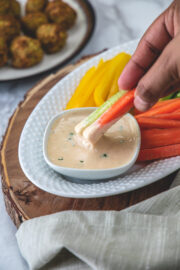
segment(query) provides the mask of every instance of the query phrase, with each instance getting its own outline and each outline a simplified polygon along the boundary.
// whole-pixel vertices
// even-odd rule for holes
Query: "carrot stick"
[[[167,105],[167,104],[173,103],[175,101],[175,99],[169,99],[169,100],[159,101],[152,108],[154,107],[155,108],[162,106],[162,105]],[[176,100],[177,100],[177,99]]]
[[[95,144],[112,125],[119,120],[120,116],[121,117],[130,110],[133,106],[134,94],[135,90],[131,90],[133,91],[128,91],[124,96],[120,98],[106,111],[94,122],[86,128],[83,131],[83,136],[85,140],[92,144]]]
[[[149,117],[141,117],[137,119],[138,122],[141,128],[163,128],[161,129],[168,128],[180,128],[180,121],[174,120],[170,120],[157,118]]]
[[[176,113],[180,112],[180,109],[178,109],[174,112]]]
[[[147,161],[159,159],[171,157],[175,156],[179,156],[180,154],[180,144],[175,144],[166,146],[160,147],[158,147],[150,149],[146,149],[140,150],[140,152],[137,161]]]
[[[176,99],[172,102],[166,103],[165,105],[155,108],[152,110],[150,110],[144,113],[137,115],[137,118],[144,116],[152,116],[160,114],[164,114],[173,112],[180,108],[180,99]]]
[[[115,103],[99,118],[98,123],[102,126],[109,123],[117,118],[121,117],[122,116],[130,110],[133,106],[134,96],[135,90],[132,90],[128,92],[121,98]]]
[[[153,106],[150,110],[157,108],[159,108],[163,106],[174,102],[175,100],[176,99],[173,99],[169,100],[159,101],[154,105]]]
[[[152,107],[148,110],[148,112],[154,110],[156,108],[163,106],[165,103],[165,101],[160,101],[158,102]],[[143,115],[144,113],[143,111],[143,113],[135,108],[134,109],[134,113],[135,117],[137,115]]]
[[[172,128],[170,129],[154,129],[142,130],[141,133],[141,149],[144,149],[157,147],[175,144],[179,144],[180,142],[180,128]]]
[[[153,118],[164,119],[179,120],[180,120],[180,111],[178,112],[177,112],[166,114],[161,114],[154,116],[153,117]]]
[[[148,110],[147,112],[153,111],[154,109],[159,108],[163,106],[174,102],[176,100],[174,99],[171,100],[159,101]],[[143,116],[144,115],[144,111],[143,113],[138,111],[139,110],[135,109],[135,113],[133,114],[138,115],[136,114]]]

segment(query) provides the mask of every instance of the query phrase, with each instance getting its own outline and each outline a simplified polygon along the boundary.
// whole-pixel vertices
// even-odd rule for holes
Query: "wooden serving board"
[[[51,87],[78,66],[88,60],[90,57],[86,57],[74,65],[69,65],[62,69],[58,72],[47,77],[32,88],[26,95],[23,102],[20,103],[10,119],[1,147],[1,164],[2,184],[2,188],[7,211],[13,221],[17,227],[25,220],[44,215],[66,210],[120,210],[139,202],[150,197],[168,189],[174,178],[175,173],[159,181],[138,190],[119,195],[102,198],[88,199],[79,199],[59,197],[41,190],[31,183],[25,176],[20,166],[18,158],[18,146],[21,133],[25,123],[28,117],[34,108]]]

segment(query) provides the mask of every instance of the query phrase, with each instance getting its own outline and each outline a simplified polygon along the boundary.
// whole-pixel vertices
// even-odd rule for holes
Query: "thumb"
[[[141,111],[146,111],[157,102],[160,97],[166,96],[172,92],[177,90],[180,85],[180,52],[179,48],[180,40],[180,35],[177,35],[165,48],[159,57],[156,61],[148,71],[141,79],[138,84],[136,88],[136,93],[135,97],[134,104],[137,109]]]

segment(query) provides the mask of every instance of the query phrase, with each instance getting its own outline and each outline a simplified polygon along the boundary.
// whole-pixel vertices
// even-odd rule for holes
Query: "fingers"
[[[144,111],[150,108],[160,97],[165,96],[171,92],[175,91],[180,85],[180,68],[179,63],[180,57],[180,53],[178,48],[180,43],[180,35],[172,40],[166,47],[162,53],[157,60],[149,70],[142,78],[139,82],[136,88],[136,94],[134,102],[136,108],[141,111]]]
[[[152,25],[151,25],[142,38],[136,50],[131,59],[120,76],[118,84],[120,89],[131,89],[135,87],[140,79],[151,66],[155,61],[169,42],[171,39],[171,37],[168,32],[165,26],[165,15],[166,11],[160,16],[158,17]]]

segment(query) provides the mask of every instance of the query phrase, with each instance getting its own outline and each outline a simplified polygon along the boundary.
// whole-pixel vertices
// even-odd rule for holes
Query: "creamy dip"
[[[92,149],[88,149],[79,144],[74,129],[75,126],[92,112],[92,108],[88,110],[71,112],[62,115],[60,118],[56,119],[52,126],[48,140],[47,149],[48,156],[51,162],[59,166],[72,168],[85,169],[105,169],[119,167],[126,164],[131,160],[135,153],[137,147],[138,141],[138,130],[136,124],[130,116],[126,115],[113,125],[100,139],[94,146]]]

